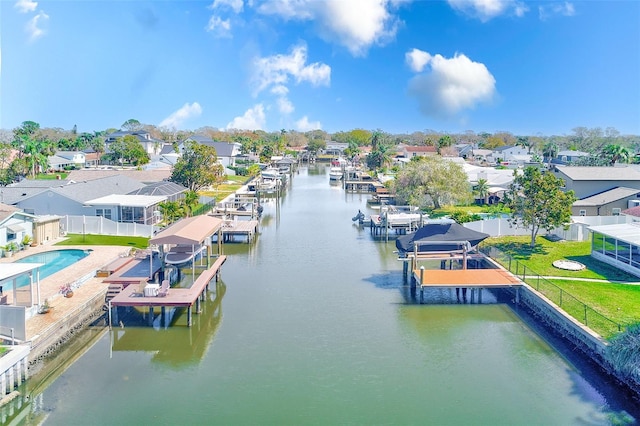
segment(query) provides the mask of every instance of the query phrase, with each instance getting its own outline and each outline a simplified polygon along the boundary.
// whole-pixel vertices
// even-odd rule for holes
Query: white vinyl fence
[[[572,216],[572,222],[567,229],[560,227],[556,228],[550,233],[569,241],[585,241],[590,239],[589,226],[628,223],[632,221],[632,217],[625,215],[620,216]],[[486,233],[493,237],[500,236],[517,236],[530,235],[530,228],[518,227],[513,227],[505,217],[500,219],[491,219],[465,223],[464,226],[477,231]],[[546,230],[540,230],[539,235],[546,235]]]
[[[77,216],[68,215],[61,218],[60,224],[62,233],[107,235],[128,236],[152,237],[159,228],[157,226],[132,223],[125,223],[115,222],[100,216]]]

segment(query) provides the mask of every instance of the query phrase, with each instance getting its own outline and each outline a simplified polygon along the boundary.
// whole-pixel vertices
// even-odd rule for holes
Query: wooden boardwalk
[[[118,323],[118,307],[145,307],[149,308],[149,321],[153,320],[153,311],[155,307],[160,307],[164,315],[166,307],[179,307],[188,309],[187,325],[191,327],[192,321],[192,308],[195,304],[197,314],[200,310],[200,302],[209,286],[210,282],[219,278],[219,270],[226,260],[226,255],[221,255],[215,261],[211,267],[200,274],[192,285],[188,288],[169,288],[166,296],[146,296],[141,290],[140,286],[130,285],[123,289],[121,293],[112,298],[109,302],[109,324],[111,328],[113,322]]]

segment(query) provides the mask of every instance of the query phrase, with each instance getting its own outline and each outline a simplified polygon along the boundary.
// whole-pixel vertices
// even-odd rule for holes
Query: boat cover
[[[472,248],[488,237],[490,235],[485,233],[466,228],[459,224],[455,223],[447,223],[427,224],[416,231],[396,239],[396,246],[400,253],[414,252],[414,245],[418,244],[418,251],[442,252],[460,250],[462,244],[468,242]]]

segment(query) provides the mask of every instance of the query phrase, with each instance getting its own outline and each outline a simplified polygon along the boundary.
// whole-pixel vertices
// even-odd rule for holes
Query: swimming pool
[[[59,250],[44,252],[28,256],[15,261],[15,263],[43,263],[44,265],[39,268],[39,275],[41,280],[73,264],[89,255],[90,251],[78,249],[62,249],[64,250]],[[28,279],[25,279],[23,283],[22,280],[18,280],[17,287],[20,287],[28,284]]]

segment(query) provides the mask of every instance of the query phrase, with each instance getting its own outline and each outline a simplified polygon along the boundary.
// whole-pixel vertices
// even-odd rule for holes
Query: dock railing
[[[492,259],[499,263],[510,272],[562,309],[576,320],[602,336],[608,338],[617,333],[623,330],[625,326],[607,317],[592,307],[583,302],[573,295],[559,287],[548,279],[532,270],[522,263],[505,253],[495,247],[489,246],[481,246],[480,251]]]

